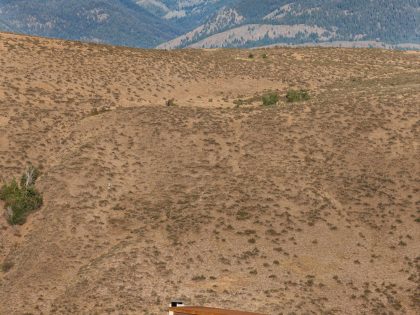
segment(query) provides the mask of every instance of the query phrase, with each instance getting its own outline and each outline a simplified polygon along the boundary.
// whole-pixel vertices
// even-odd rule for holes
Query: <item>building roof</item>
[[[192,307],[173,307],[169,308],[169,310],[174,312],[176,315],[180,314],[184,315],[265,315],[263,314],[249,312],[237,311],[205,307],[196,307],[190,306]]]

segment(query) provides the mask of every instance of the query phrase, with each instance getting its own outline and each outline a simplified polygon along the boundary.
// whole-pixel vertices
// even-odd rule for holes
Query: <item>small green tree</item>
[[[6,212],[6,216],[9,223],[13,225],[20,225],[25,223],[27,215],[31,212],[41,207],[43,202],[42,196],[35,188],[35,182],[39,175],[38,169],[30,166],[22,176],[19,184],[14,178],[10,183],[5,183],[0,189],[0,200],[5,201]]]

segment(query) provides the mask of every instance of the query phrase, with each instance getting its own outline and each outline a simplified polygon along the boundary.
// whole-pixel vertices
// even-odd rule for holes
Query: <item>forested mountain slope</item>
[[[138,47],[178,48],[187,47],[251,47],[275,44],[311,44],[345,42],[383,43],[391,46],[405,43],[420,44],[420,0],[348,0],[344,1],[322,0],[128,0],[54,0],[50,1],[36,0],[0,0],[0,30],[67,39],[74,39]]]
[[[187,47],[249,47],[266,45],[278,43],[285,44],[297,44],[342,41],[376,41],[393,45],[401,43],[415,43],[420,44],[420,2],[416,0],[373,0],[369,1],[361,0],[340,1],[322,0],[264,0],[260,1],[246,0],[238,0],[220,10],[210,19],[194,30],[160,46],[164,48]]]
[[[130,46],[147,47],[152,47],[181,33],[182,31],[167,21],[156,16],[130,0],[70,0],[55,0],[51,1],[37,0],[0,0],[0,18],[8,27],[3,29],[8,31],[52,37],[108,43]]]

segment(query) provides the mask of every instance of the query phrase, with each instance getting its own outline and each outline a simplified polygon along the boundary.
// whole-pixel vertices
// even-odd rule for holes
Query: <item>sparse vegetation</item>
[[[75,314],[131,313],[160,314],[168,299],[178,292],[186,303],[211,304],[271,314],[284,313],[329,313],[349,309],[356,313],[414,313],[418,281],[416,244],[419,234],[417,173],[411,170],[416,163],[416,101],[420,95],[416,79],[420,70],[418,54],[362,49],[283,48],[239,51],[217,50],[153,51],[65,42],[42,38],[35,44],[32,37],[0,34],[0,64],[11,71],[0,71],[0,175],[10,181],[15,174],[17,189],[38,176],[19,176],[27,160],[48,166],[48,175],[37,180],[34,186],[48,198],[48,208],[34,215],[30,211],[25,226],[10,226],[3,214],[4,202],[0,200],[0,313],[11,314],[33,310],[38,313]],[[311,101],[286,105],[286,88],[310,88]],[[262,107],[262,96],[271,92],[279,93],[279,106]],[[108,104],[113,112],[86,119],[92,107],[99,108]],[[337,244],[346,244],[346,252],[351,253],[345,264]],[[165,107],[165,101],[172,98],[183,106]],[[358,275],[372,269],[369,279]],[[31,64],[35,59],[37,68],[18,66]],[[255,53],[254,61],[246,58],[249,52]],[[268,61],[261,58],[261,53],[268,53]],[[31,283],[35,270],[37,284]],[[372,292],[363,297],[365,288]],[[361,80],[351,83],[352,76]]]
[[[175,105],[175,100],[172,98],[168,100],[166,100],[165,105],[169,107],[175,106],[176,104]]]
[[[294,102],[305,101],[310,99],[309,93],[305,90],[289,90],[286,95],[286,98],[288,102]]]
[[[10,261],[6,261],[1,264],[1,268],[2,272],[6,273],[7,272],[13,268],[14,264],[14,263]]]
[[[195,275],[197,276],[193,276],[192,279],[194,281],[202,281],[206,280],[206,277],[203,275]]]
[[[253,59],[254,58],[254,54],[253,53],[249,53],[248,56],[249,59]]]
[[[31,165],[22,176],[19,184],[15,179],[8,183],[4,183],[0,190],[0,199],[5,202],[5,207],[6,217],[9,223],[13,225],[20,225],[25,223],[27,215],[31,212],[41,207],[43,201],[40,193],[35,188],[35,182],[39,175],[39,171]]]
[[[238,100],[234,100],[233,102],[235,105],[235,107],[239,107],[243,105],[245,103],[243,99],[236,99]]]
[[[260,102],[262,98],[261,95],[258,94],[247,98],[239,98],[233,101],[234,105],[235,103],[235,108],[237,108],[243,105],[252,105],[252,104]]]
[[[279,97],[277,93],[273,92],[269,93],[268,93],[264,95],[263,94],[262,101],[263,105],[265,106],[269,106],[276,105],[279,101]]]
[[[109,107],[101,107],[99,108],[95,107],[90,111],[89,116],[93,116],[102,114],[111,110],[110,109]]]

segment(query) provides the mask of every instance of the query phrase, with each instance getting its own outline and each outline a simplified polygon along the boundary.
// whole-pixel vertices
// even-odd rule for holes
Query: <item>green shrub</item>
[[[286,97],[288,102],[296,102],[308,100],[310,99],[309,93],[307,91],[303,90],[289,90],[287,93]]]
[[[251,52],[248,56],[249,59],[253,59],[254,58],[254,54],[252,53]]]
[[[279,97],[277,93],[268,93],[262,97],[262,101],[264,106],[269,106],[277,104],[279,100]]]
[[[43,201],[40,193],[36,190],[34,185],[39,173],[36,168],[30,167],[22,176],[20,183],[19,183],[14,179],[9,183],[5,183],[0,189],[0,200],[5,201],[6,215],[9,223],[13,225],[20,225],[25,223],[27,215],[31,212],[41,207]]]
[[[262,53],[262,58],[265,59],[269,58],[268,57],[268,56],[265,52],[263,55]]]

